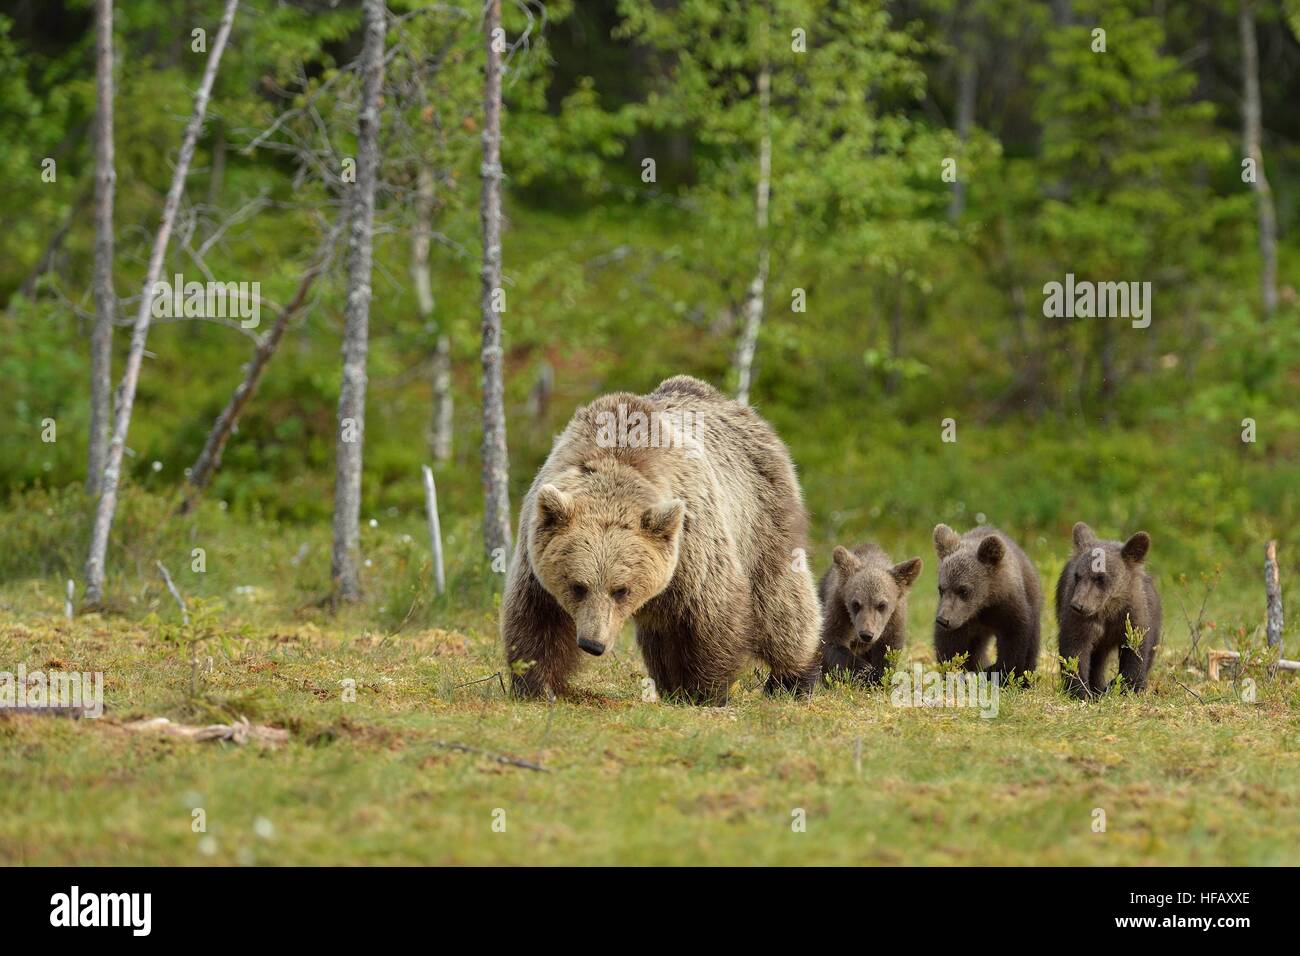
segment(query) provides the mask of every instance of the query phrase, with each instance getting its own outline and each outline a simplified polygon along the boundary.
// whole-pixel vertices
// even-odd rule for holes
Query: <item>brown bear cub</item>
[[[1125,689],[1136,692],[1144,689],[1161,632],[1162,612],[1160,599],[1144,563],[1151,544],[1149,534],[1140,530],[1124,542],[1099,539],[1088,525],[1080,521],[1073,528],[1074,552],[1057,581],[1056,612],[1059,631],[1059,653],[1063,659],[1078,658],[1077,672],[1064,674],[1066,688],[1073,696],[1083,699],[1100,695],[1109,687],[1104,676],[1108,655],[1118,649],[1119,673]],[[1142,637],[1136,650],[1128,644],[1125,621]]]
[[[833,555],[833,564],[820,581],[819,592],[823,610],[822,633],[822,671],[827,674],[838,674],[868,685],[878,684],[883,678],[887,653],[891,650],[902,652],[906,639],[907,594],[922,570],[922,561],[917,557],[896,565],[878,545],[868,543],[851,550],[836,546]]]
[[[820,614],[813,580],[806,566],[806,514],[790,454],[770,426],[753,411],[693,377],[670,378],[648,395],[609,394],[578,410],[553,447],[522,504],[518,537],[502,603],[501,629],[515,693],[525,697],[563,693],[584,652],[598,656],[610,649],[627,619],[635,622],[636,639],[658,695],[695,702],[725,703],[730,686],[754,657],[771,668],[766,690],[810,693],[820,677]]]
[[[1036,669],[1040,647],[1041,616],[1043,599],[1038,572],[1022,549],[1006,535],[993,527],[980,526],[960,536],[944,523],[934,528],[934,542],[939,561],[939,604],[936,612],[934,638],[937,657],[941,663],[966,652],[965,670],[996,672],[1004,683],[1012,674],[1027,674]],[[996,643],[997,662],[984,665],[985,652],[991,641]]]

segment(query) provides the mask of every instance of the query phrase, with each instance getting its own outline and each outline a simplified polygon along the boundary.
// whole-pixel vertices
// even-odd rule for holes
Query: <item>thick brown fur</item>
[[[1042,588],[1036,569],[1021,548],[1011,538],[994,527],[980,526],[960,536],[944,523],[934,528],[934,541],[939,561],[939,596],[934,635],[937,658],[942,663],[961,653],[968,654],[965,665],[968,671],[986,670],[999,675],[1004,682],[1013,674],[1031,673],[1037,666],[1041,641]],[[997,662],[984,664],[985,652],[990,642],[996,642]]]
[[[644,662],[660,696],[697,702],[724,703],[731,684],[755,657],[771,668],[766,690],[810,693],[820,676],[819,610],[813,582],[804,560],[807,519],[798,482],[787,448],[755,412],[696,379],[681,376],[666,380],[651,395],[609,394],[577,411],[542,466],[521,507],[518,538],[503,599],[501,629],[515,693],[525,697],[564,693],[584,650],[599,654],[611,646],[626,620],[633,619]],[[627,419],[633,411],[669,416],[694,413],[694,442],[684,446],[601,447],[602,413],[618,416],[620,404]]]
[[[838,546],[834,551],[832,564],[818,586],[823,611],[822,632],[822,671],[827,674],[838,674],[868,685],[877,684],[883,679],[888,651],[902,652],[906,642],[907,595],[920,573],[924,563],[917,557],[896,565],[885,551],[873,543],[865,543],[851,550]]]
[[[1088,699],[1104,693],[1109,686],[1104,678],[1106,661],[1112,652],[1118,651],[1120,676],[1127,691],[1139,692],[1145,687],[1160,636],[1162,617],[1161,601],[1144,563],[1150,547],[1150,535],[1140,530],[1125,542],[1100,540],[1086,523],[1078,522],[1072,531],[1074,553],[1063,569],[1056,587],[1056,614],[1059,632],[1059,653],[1063,659],[1078,658],[1077,672],[1064,674],[1065,687],[1075,698]],[[1127,645],[1125,620],[1144,635],[1137,651]]]

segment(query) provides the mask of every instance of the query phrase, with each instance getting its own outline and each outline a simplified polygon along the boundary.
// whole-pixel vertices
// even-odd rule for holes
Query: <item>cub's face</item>
[[[922,563],[918,557],[889,568],[865,564],[846,548],[837,547],[833,555],[841,576],[840,596],[852,623],[851,633],[838,635],[840,643],[846,646],[857,642],[870,643],[880,637],[903,599],[921,571]]]
[[[598,657],[611,647],[626,621],[651,599],[666,589],[675,573],[680,547],[680,534],[685,513],[684,503],[676,499],[644,507],[584,495],[568,494],[549,484],[538,489],[534,530],[530,544],[530,560],[541,584],[574,620],[578,647]]]
[[[935,528],[934,537],[936,552],[940,561],[938,572],[939,603],[936,612],[936,623],[939,628],[949,630],[958,628],[965,624],[983,608],[988,600],[993,579],[999,565],[1005,558],[1005,546],[998,536],[989,534],[977,542],[964,542],[948,525],[940,524]]]
[[[1138,574],[1150,547],[1150,538],[1145,531],[1136,533],[1123,544],[1100,541],[1085,523],[1079,521],[1073,532],[1074,553],[1064,573],[1069,610],[1084,618],[1096,617],[1115,597],[1129,593],[1134,575]]]

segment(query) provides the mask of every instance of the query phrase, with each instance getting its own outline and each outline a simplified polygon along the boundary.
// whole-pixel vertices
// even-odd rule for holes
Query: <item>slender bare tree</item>
[[[435,307],[429,262],[435,201],[435,178],[433,169],[425,164],[418,172],[414,224],[412,234],[412,272],[420,316],[426,329],[433,329]],[[445,328],[438,328],[432,370],[433,404],[430,431],[430,449],[436,461],[445,462],[451,458],[452,400],[450,388],[450,342]]]
[[[950,222],[957,222],[964,214],[967,194],[965,153],[974,121],[977,84],[977,62],[973,30],[965,29],[960,34],[958,56],[958,82],[955,127],[961,150],[961,160],[956,178],[952,185],[948,216]]]
[[[300,278],[293,297],[279,312],[273,325],[259,341],[249,362],[245,367],[245,375],[216,419],[194,464],[187,473],[187,488],[179,511],[188,512],[195,501],[207,487],[221,463],[223,451],[245,407],[252,397],[292,321],[306,305],[308,295],[316,279],[327,269],[345,213],[341,212],[339,221],[323,240],[312,262]]]
[[[1254,0],[1240,0],[1238,17],[1244,79],[1243,124],[1243,148],[1246,158],[1250,159],[1254,168],[1253,187],[1257,202],[1261,300],[1263,314],[1267,318],[1276,311],[1278,304],[1277,271],[1277,227],[1276,214],[1271,188],[1265,173],[1262,154],[1262,111],[1259,74],[1259,60],[1256,37]]]
[[[764,316],[766,288],[770,266],[770,240],[768,226],[771,177],[771,70],[766,58],[766,39],[767,27],[764,21],[764,60],[760,68],[757,85],[759,97],[760,122],[759,171],[756,189],[755,208],[759,247],[757,267],[748,290],[745,312],[745,323],[736,358],[737,380],[737,401],[748,405],[752,376],[752,368],[759,332]]]
[[[485,500],[484,530],[486,551],[490,555],[509,552],[512,537],[509,508],[508,473],[500,308],[504,307],[502,280],[500,121],[501,107],[501,55],[505,49],[500,0],[485,0],[486,67],[485,71],[482,178],[480,209],[483,249],[481,273],[481,314],[482,336],[481,350],[483,399],[482,472]]]
[[[348,228],[347,283],[341,391],[339,396],[331,576],[334,600],[355,601],[361,596],[358,570],[360,505],[365,418],[369,318],[371,295],[374,209],[379,160],[379,137],[384,69],[386,14],[384,0],[365,0],[361,106],[358,118],[358,151],[352,208]]]
[[[192,113],[184,135],[152,250],[135,320],[119,392],[113,430],[105,464],[86,566],[86,602],[92,606],[103,602],[106,552],[117,501],[123,456],[152,312],[153,289],[160,275],[198,137],[202,127],[215,76],[230,33],[239,0],[228,0],[196,95]]]
[[[94,286],[96,313],[91,339],[91,375],[87,489],[92,495],[100,492],[108,453],[111,406],[111,366],[112,332],[117,304],[113,280],[114,237],[113,232],[115,176],[113,122],[114,83],[113,74],[113,0],[96,0],[96,82],[97,86],[96,135]]]

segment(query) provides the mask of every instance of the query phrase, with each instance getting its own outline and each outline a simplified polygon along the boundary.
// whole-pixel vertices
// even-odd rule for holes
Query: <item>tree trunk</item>
[[[380,100],[384,78],[384,48],[386,29],[386,12],[383,0],[365,0],[362,63],[362,101],[358,121],[358,151],[354,201],[348,228],[349,238],[342,380],[339,400],[331,580],[334,600],[354,601],[360,598],[359,561],[359,520],[364,437],[369,315],[371,296],[374,206],[379,162],[378,138],[381,116]]]
[[[501,317],[497,309],[502,290],[500,123],[501,101],[501,59],[496,35],[501,23],[501,0],[487,0],[485,21],[486,59],[482,145],[482,187],[480,209],[483,243],[481,306],[482,342],[481,347],[483,403],[482,472],[485,500],[484,533],[487,553],[494,557],[508,553],[512,538],[509,509],[508,472],[501,335]]]
[[[745,312],[746,318],[736,361],[737,369],[737,402],[748,404],[751,385],[753,360],[764,312],[766,287],[770,265],[770,252],[768,228],[771,170],[770,94],[771,80],[770,68],[765,59],[758,77],[760,117],[759,169],[755,205],[759,247],[757,268],[748,290]]]
[[[186,129],[150,257],[147,274],[134,323],[119,394],[114,425],[105,465],[86,567],[86,601],[92,606],[103,602],[105,561],[109,534],[116,509],[122,462],[152,311],[152,290],[160,275],[188,171],[203,122],[217,69],[229,35],[239,0],[227,0],[196,97],[192,114]]]
[[[114,239],[113,228],[115,177],[113,122],[114,81],[113,76],[113,0],[96,0],[96,84],[97,88],[96,133],[94,284],[96,315],[91,338],[91,376],[88,457],[86,488],[93,495],[100,494],[108,454],[111,407],[111,357],[113,322],[116,315],[117,303],[113,280]]]
[[[454,408],[451,381],[451,348],[449,335],[443,332],[438,335],[434,357],[432,378],[433,396],[433,416],[431,426],[431,452],[435,461],[444,463],[451,460],[453,449]]]
[[[1278,304],[1277,273],[1277,223],[1271,188],[1264,170],[1262,151],[1262,113],[1255,23],[1254,0],[1241,0],[1239,7],[1239,24],[1244,80],[1243,151],[1255,166],[1253,186],[1257,201],[1261,302],[1264,317],[1268,318],[1276,311]]]
[[[977,79],[977,63],[970,46],[971,40],[969,34],[963,38],[963,47],[959,54],[959,70],[955,129],[960,145],[957,174],[952,190],[948,213],[949,222],[955,222],[963,215],[966,204],[966,179],[968,172],[965,161],[966,148],[974,121]]]
[[[412,247],[412,272],[416,290],[418,310],[426,331],[434,333],[436,325],[434,318],[435,302],[432,290],[429,263],[433,213],[435,201],[433,170],[425,165],[419,170]],[[429,438],[430,451],[437,462],[447,462],[451,456],[452,397],[450,390],[450,341],[445,331],[438,331],[433,357],[432,380],[433,399]]]
[[[187,490],[179,512],[186,513],[206,488],[215,472],[220,466],[224,449],[237,424],[242,411],[255,392],[271,359],[278,348],[291,321],[301,310],[315,280],[326,268],[334,241],[343,224],[341,219],[323,241],[313,262],[302,276],[292,299],[279,313],[274,324],[258,344],[246,369],[245,375],[210,430],[202,450],[187,474]]]
[[[1266,632],[1269,647],[1280,647],[1282,643],[1282,634],[1284,626],[1283,608],[1279,566],[1276,551],[1276,540],[1270,540],[1266,546],[1265,580],[1266,590]]]

